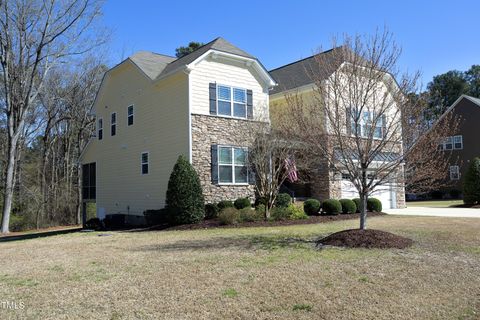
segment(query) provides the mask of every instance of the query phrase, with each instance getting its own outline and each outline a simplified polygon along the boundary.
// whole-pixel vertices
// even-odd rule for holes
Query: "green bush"
[[[464,203],[468,205],[472,205],[480,203],[480,158],[476,156],[471,162],[465,174],[463,185],[463,199]]]
[[[23,231],[33,229],[36,227],[35,222],[32,216],[28,214],[16,214],[12,213],[10,216],[9,227],[10,231],[13,232]]]
[[[278,207],[284,207],[284,208],[288,207],[288,205],[292,203],[292,199],[290,195],[286,193],[281,193],[279,194],[278,194],[275,202],[275,206]]]
[[[222,211],[218,214],[218,218],[220,222],[220,224],[225,225],[230,225],[237,224],[240,220],[240,214],[239,210],[238,210],[233,207],[228,207],[221,210]]]
[[[339,214],[342,210],[342,208],[341,204],[338,200],[334,199],[327,199],[329,200],[325,200],[322,204],[322,209],[325,214],[330,215],[335,215]]]
[[[105,226],[103,222],[98,218],[91,218],[85,222],[85,229],[88,229],[98,231],[105,230]]]
[[[217,205],[220,211],[226,208],[230,208],[234,207],[234,205],[232,201],[228,200],[224,200],[220,201]]]
[[[292,203],[287,208],[289,211],[289,219],[294,220],[308,219],[308,215],[299,207]]]
[[[144,215],[146,223],[149,226],[154,226],[162,224],[167,223],[169,219],[168,211],[169,210],[164,208],[164,209],[153,210],[149,209],[144,211]]]
[[[217,204],[211,203],[209,203],[205,205],[205,219],[213,219],[217,217],[220,210]]]
[[[263,219],[263,214],[249,207],[248,208],[244,208],[240,210],[240,221],[243,222],[248,222],[259,221]]]
[[[234,205],[235,208],[241,210],[239,209],[249,208],[251,207],[251,203],[249,199],[247,198],[239,198],[235,200]]]
[[[356,207],[356,212],[359,213],[362,205],[361,204],[361,199],[359,198],[355,198],[351,200],[355,203]]]
[[[357,207],[354,201],[353,201],[349,199],[342,199],[338,200],[340,201],[342,208],[342,213],[345,214],[349,214],[354,213],[357,211]]]
[[[257,211],[258,214],[262,215],[263,218],[265,215],[266,210],[266,206],[264,204],[260,204],[256,206],[255,211]]]
[[[254,206],[256,207],[260,205],[264,205],[265,206],[267,205],[267,201],[265,197],[257,197],[255,200]]]
[[[313,215],[317,214],[320,210],[321,205],[320,201],[319,201],[315,199],[309,199],[305,201],[303,206],[304,208],[305,213],[308,215]]]
[[[381,212],[382,210],[382,205],[381,201],[375,198],[368,198],[367,201],[367,210],[371,212]]]
[[[288,220],[290,216],[290,210],[287,208],[289,207],[275,207],[271,209],[270,220],[277,221],[279,221]]]
[[[174,167],[169,179],[166,195],[166,207],[168,210],[170,217],[170,221],[174,224],[181,224],[196,223],[202,220],[205,215],[205,206],[203,193],[199,178],[195,170],[184,155],[180,155]]]

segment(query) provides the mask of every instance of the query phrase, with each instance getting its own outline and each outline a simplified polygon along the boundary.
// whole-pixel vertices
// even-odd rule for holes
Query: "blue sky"
[[[480,64],[480,25],[478,17],[480,10],[480,0],[436,1],[392,1],[354,0],[336,1],[332,0],[314,1],[204,1],[169,1],[139,0],[135,1],[109,0],[104,7],[104,22],[113,32],[110,54],[111,64],[116,63],[136,51],[144,50],[173,55],[176,47],[187,44],[191,41],[208,42],[219,35],[260,59],[268,70],[311,55],[321,47],[328,50],[333,35],[352,34],[372,34],[377,27],[387,26],[403,49],[399,67],[406,71],[421,70],[424,84],[430,81],[433,76],[453,69],[466,70],[473,64]]]

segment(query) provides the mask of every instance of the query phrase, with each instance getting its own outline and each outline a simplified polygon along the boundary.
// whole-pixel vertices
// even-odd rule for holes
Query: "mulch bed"
[[[387,232],[373,229],[362,230],[358,229],[350,229],[334,233],[316,242],[318,246],[325,246],[325,245],[342,247],[357,248],[394,248],[403,249],[412,245],[413,241],[410,239]]]
[[[260,221],[239,223],[234,225],[221,225],[217,219],[205,220],[196,224],[189,224],[169,227],[157,228],[150,228],[150,230],[158,229],[167,230],[190,230],[214,228],[235,228],[254,227],[277,226],[299,225],[308,224],[314,224],[321,223],[344,220],[359,219],[359,214],[339,214],[341,215],[327,216],[311,216],[307,219],[299,220],[268,221]],[[385,215],[385,213],[369,212],[367,217],[381,216]]]

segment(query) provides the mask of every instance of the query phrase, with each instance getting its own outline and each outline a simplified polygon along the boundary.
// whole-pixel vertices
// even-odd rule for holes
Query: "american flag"
[[[285,169],[286,169],[288,174],[287,178],[290,182],[294,182],[298,181],[298,177],[297,170],[295,163],[295,162],[292,158],[288,157],[290,158],[285,159]]]

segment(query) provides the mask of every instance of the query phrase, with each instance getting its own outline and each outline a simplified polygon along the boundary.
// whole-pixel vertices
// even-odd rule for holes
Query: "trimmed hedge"
[[[154,226],[167,223],[169,219],[168,210],[165,208],[161,209],[155,210],[148,209],[150,210],[145,210],[143,214],[144,214],[145,220],[148,226]]]
[[[220,210],[217,204],[211,203],[209,203],[205,205],[205,219],[213,219],[217,217]]]
[[[217,205],[220,211],[226,208],[230,208],[235,206],[234,205],[232,201],[228,200],[224,200],[220,201]]]
[[[305,201],[303,205],[304,209],[304,212],[308,215],[315,215],[319,213],[321,206],[321,202],[315,199],[309,199]]]
[[[243,222],[251,222],[263,220],[264,214],[258,211],[251,208],[252,207],[248,207],[240,210],[240,221]]]
[[[367,201],[367,210],[371,212],[381,212],[382,210],[382,205],[381,201],[375,198],[368,198]]]
[[[356,213],[359,213],[361,208],[361,199],[359,198],[355,198],[351,200],[355,203],[356,207]]]
[[[181,155],[175,164],[169,179],[166,195],[166,208],[169,210],[170,220],[173,224],[185,224],[196,223],[202,220],[205,216],[205,206],[203,193],[199,178],[197,173],[185,156]]]
[[[235,200],[234,205],[235,208],[241,210],[239,209],[249,208],[251,207],[251,203],[249,199],[247,198],[239,198]]]
[[[292,203],[292,198],[289,194],[285,193],[281,193],[279,194],[278,194],[275,202],[275,206],[278,207],[283,207],[285,208]]]
[[[230,225],[238,223],[240,220],[240,214],[239,210],[238,210],[233,207],[229,207],[222,209],[218,216],[219,222],[223,225]]]
[[[356,212],[357,211],[357,207],[355,203],[355,202],[350,199],[341,199],[338,201],[340,201],[342,209],[342,214],[351,214]]]
[[[339,200],[333,199],[326,199],[322,204],[322,209],[325,214],[330,215],[335,215],[339,214],[342,210],[342,206]]]
[[[480,158],[476,156],[471,162],[465,174],[463,185],[463,199],[464,203],[468,205],[472,205],[480,203]]]

